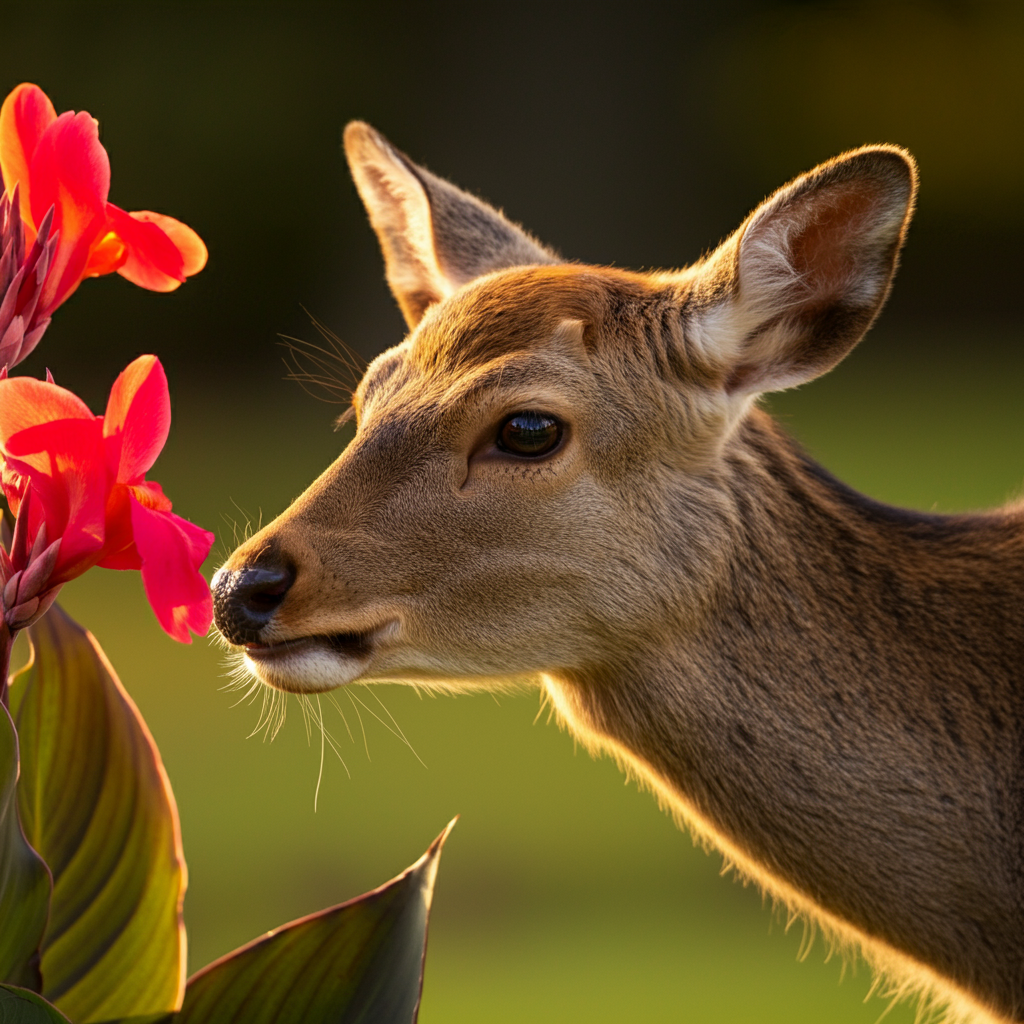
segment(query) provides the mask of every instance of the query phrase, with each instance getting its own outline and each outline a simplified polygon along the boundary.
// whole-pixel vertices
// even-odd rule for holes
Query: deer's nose
[[[259,642],[261,630],[270,622],[294,581],[295,573],[291,567],[262,565],[245,567],[235,570],[221,569],[211,583],[215,622],[222,635],[231,643],[239,645]]]

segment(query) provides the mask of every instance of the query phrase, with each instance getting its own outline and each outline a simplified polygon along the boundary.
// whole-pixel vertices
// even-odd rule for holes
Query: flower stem
[[[9,673],[11,657],[16,636],[18,631],[11,631],[6,622],[0,619],[0,703],[5,708],[9,708]]]

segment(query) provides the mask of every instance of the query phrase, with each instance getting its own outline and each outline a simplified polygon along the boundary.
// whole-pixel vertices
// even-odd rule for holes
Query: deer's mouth
[[[244,645],[246,655],[259,661],[272,660],[302,651],[308,648],[324,648],[344,657],[364,657],[370,653],[372,636],[370,632],[357,633],[353,632],[327,635],[317,635],[282,641],[275,643],[248,643]]]
[[[306,636],[267,643],[252,642],[242,646],[247,665],[259,678],[272,687],[289,692],[301,693],[320,692],[344,685],[360,676],[373,654],[378,630]]]

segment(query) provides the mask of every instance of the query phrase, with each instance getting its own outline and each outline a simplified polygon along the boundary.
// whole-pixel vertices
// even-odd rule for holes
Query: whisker
[[[349,690],[350,698],[356,701],[385,727],[390,732],[402,741],[410,750],[423,767],[427,767],[395,722],[393,728]],[[378,697],[374,694],[375,698],[388,716],[394,722],[393,718]]]
[[[364,723],[350,689],[346,689],[346,693],[350,700],[356,713],[360,726],[364,743],[364,748],[369,762],[371,759],[368,745],[368,741]]]
[[[312,324],[327,345],[280,334],[282,347],[287,351],[283,361],[288,372],[285,379],[297,381],[310,396],[333,403],[349,402],[367,364],[363,358],[343,342],[340,337],[304,308]]]
[[[318,795],[322,779],[326,745],[330,748],[345,770],[347,775],[351,780],[351,773],[340,751],[338,744],[330,732],[325,726],[322,707],[319,694],[316,695],[316,710],[314,710],[310,696],[296,694],[297,700],[307,708],[311,720],[318,726],[321,732],[321,751],[319,772],[314,802],[314,811],[317,807]]]
[[[366,370],[367,360],[355,350],[345,343],[341,337],[329,328],[318,318],[309,312],[306,307],[302,307],[304,312],[308,315],[314,327],[330,347],[331,353],[361,374]]]
[[[322,708],[320,704],[319,694],[317,700],[321,733],[320,758],[318,777],[314,797],[314,813],[316,813],[318,806],[318,798],[323,775],[325,748],[326,731],[323,724]]]
[[[346,717],[341,707],[333,693],[329,692],[328,691],[327,696],[338,712],[342,720],[351,741],[354,743],[354,738]]]
[[[310,710],[308,699],[305,694],[297,694],[297,698],[302,714],[307,737],[307,745],[311,745],[311,733]]]

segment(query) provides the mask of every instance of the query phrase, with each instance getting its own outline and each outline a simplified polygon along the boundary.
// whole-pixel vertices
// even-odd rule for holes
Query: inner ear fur
[[[878,314],[888,294],[913,207],[917,184],[916,166],[909,153],[895,146],[868,146],[842,155],[793,180],[761,204],[699,270],[694,291],[698,340],[707,355],[721,367],[728,391],[743,394],[782,389],[806,382],[832,368],[856,345]]]
[[[487,204],[419,167],[366,123],[352,121],[344,131],[344,146],[350,169],[384,254],[387,281],[411,329],[417,325],[428,308],[462,285],[488,272],[511,267],[561,262],[556,255]]]

